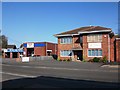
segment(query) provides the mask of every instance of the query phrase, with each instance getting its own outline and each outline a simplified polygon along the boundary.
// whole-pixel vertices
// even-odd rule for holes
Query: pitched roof
[[[7,45],[7,48],[11,48],[16,49],[16,45]]]
[[[90,31],[96,31],[107,30],[111,30],[111,28],[109,28],[98,26],[85,26],[87,27],[76,28],[78,29],[71,30],[57,34],[53,35],[55,36],[59,35],[72,34],[78,34],[78,32],[83,31],[81,32]]]

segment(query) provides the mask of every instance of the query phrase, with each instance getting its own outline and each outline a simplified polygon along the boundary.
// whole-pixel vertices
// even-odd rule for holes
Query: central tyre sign
[[[27,48],[34,48],[34,43],[27,43]]]

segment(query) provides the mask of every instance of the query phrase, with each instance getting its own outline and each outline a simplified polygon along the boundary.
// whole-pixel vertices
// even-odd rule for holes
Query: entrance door
[[[82,51],[80,50],[78,51],[74,51],[75,58],[78,60],[81,60],[82,62],[83,56]]]
[[[13,52],[12,55],[13,58],[17,58],[18,57],[17,52]]]
[[[82,55],[83,57],[82,52],[83,51],[78,51],[77,54],[77,60],[82,60]]]
[[[28,58],[29,56],[33,56],[34,52],[34,48],[27,48],[27,54]]]

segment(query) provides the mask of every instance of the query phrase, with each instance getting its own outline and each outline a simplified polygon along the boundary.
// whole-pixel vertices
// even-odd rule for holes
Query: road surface
[[[117,88],[118,86],[118,68],[102,67],[102,63],[97,63],[79,62],[62,62],[53,60],[49,60],[33,61],[28,63],[16,62],[9,62],[9,60],[7,61],[3,61],[1,65],[2,67],[2,72],[0,72],[2,75],[2,88]]]

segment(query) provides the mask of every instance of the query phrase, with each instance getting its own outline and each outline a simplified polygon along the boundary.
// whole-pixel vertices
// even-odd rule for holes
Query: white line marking
[[[18,74],[6,72],[0,72],[1,73],[14,76],[26,77],[31,78],[35,78],[37,76],[32,76],[28,75]]]
[[[114,68],[119,68],[120,66],[118,65],[102,65],[104,66],[100,66],[103,67]]]

